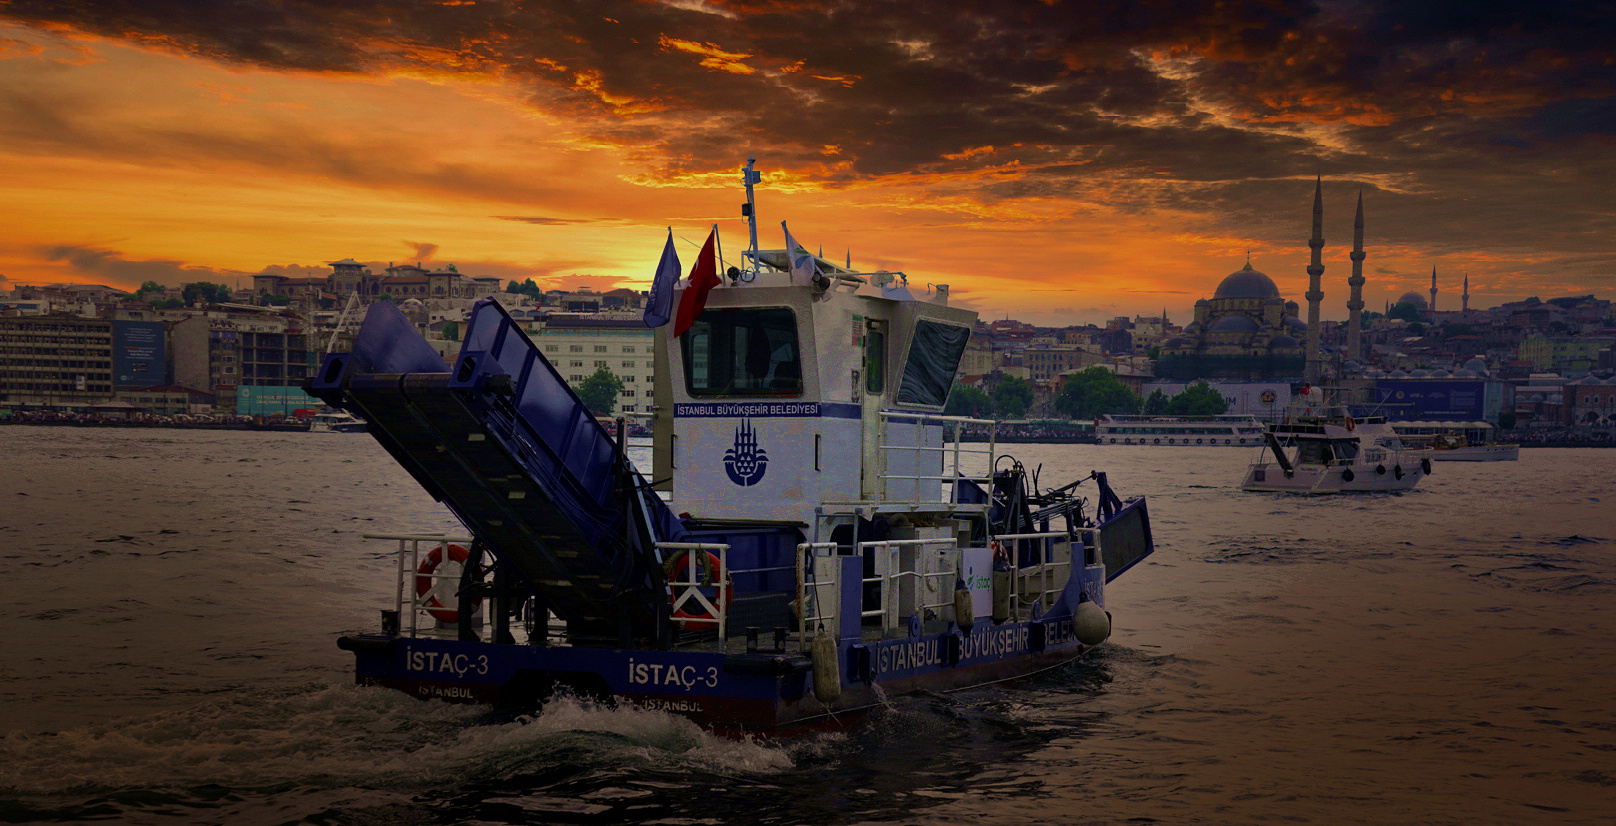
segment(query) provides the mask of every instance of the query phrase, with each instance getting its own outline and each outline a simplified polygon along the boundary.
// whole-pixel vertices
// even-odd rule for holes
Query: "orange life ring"
[[[437,593],[433,593],[435,579],[432,575],[445,560],[444,547],[440,545],[432,550],[420,565],[415,580],[415,589],[418,597],[426,597],[422,602],[433,617],[444,623],[457,623],[459,616],[458,608],[450,609],[440,600]],[[463,567],[469,559],[469,551],[464,547],[452,544],[447,546],[448,550],[447,560]],[[481,602],[480,595],[472,600],[473,611]],[[472,577],[476,578],[479,574],[475,570]]]
[[[703,551],[696,559],[696,568],[702,575],[697,584],[689,587],[717,587],[711,599],[714,604],[721,604],[726,614],[733,602],[734,594],[728,575],[717,555],[709,551]],[[681,592],[670,588],[670,604],[674,606],[672,617],[683,630],[699,630],[712,624],[716,617],[698,601],[694,610],[689,609],[690,601],[680,606]],[[672,584],[677,573],[687,569],[687,562],[691,552],[683,550],[669,559],[664,568],[667,580]],[[686,620],[698,620],[701,622],[686,622]]]
[[[1353,431],[1355,428],[1355,421],[1350,415],[1345,417],[1345,428],[1349,431]]]

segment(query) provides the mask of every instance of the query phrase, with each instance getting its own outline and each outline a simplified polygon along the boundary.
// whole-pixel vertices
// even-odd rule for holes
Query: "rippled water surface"
[[[1103,469],[1122,496],[1148,495],[1160,550],[1107,589],[1116,633],[1096,655],[1028,683],[945,696],[895,697],[891,708],[852,732],[781,743],[738,743],[711,737],[678,717],[558,699],[534,716],[513,718],[350,685],[351,657],[334,646],[340,633],[371,629],[393,597],[391,543],[362,540],[361,533],[460,529],[367,435],[0,427],[8,469],[0,484],[0,667],[0,822],[415,824],[419,823],[1319,823],[1432,824],[1611,823],[1616,806],[1616,449],[1526,449],[1517,463],[1443,463],[1412,493],[1309,498],[1237,491],[1249,453],[1241,449],[1007,445],[1048,487]]]

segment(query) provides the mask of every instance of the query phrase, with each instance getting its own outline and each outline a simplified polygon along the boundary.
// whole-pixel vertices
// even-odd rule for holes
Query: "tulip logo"
[[[740,486],[751,486],[756,484],[763,478],[767,464],[766,452],[758,445],[757,436],[749,421],[743,419],[741,425],[736,428],[734,445],[724,454],[724,466],[727,474],[731,481]]]

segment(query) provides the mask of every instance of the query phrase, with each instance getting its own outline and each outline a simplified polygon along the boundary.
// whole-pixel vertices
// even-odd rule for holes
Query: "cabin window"
[[[1356,439],[1349,439],[1347,440],[1336,440],[1333,444],[1336,457],[1344,464],[1351,464],[1357,459],[1359,444]]]
[[[884,392],[884,371],[886,356],[885,330],[872,327],[867,333],[864,365],[866,380],[866,392],[872,395],[878,395]]]
[[[789,308],[748,308],[744,309],[706,310],[681,338],[681,348],[686,377],[686,389],[692,396],[725,397],[756,396],[801,396],[803,391],[801,356],[794,313]]]
[[[906,361],[897,396],[897,403],[940,408],[945,404],[970,333],[967,327],[920,319],[917,323]]]

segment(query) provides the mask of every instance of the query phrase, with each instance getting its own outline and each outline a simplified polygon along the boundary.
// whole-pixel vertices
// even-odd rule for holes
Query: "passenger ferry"
[[[1251,446],[1263,443],[1265,424],[1253,415],[1223,415],[1191,417],[1140,415],[1105,415],[1096,424],[1096,440],[1098,444],[1192,446]]]
[[[356,681],[449,701],[534,706],[559,691],[666,711],[730,736],[779,735],[849,726],[899,692],[955,690],[1016,678],[1063,665],[1111,636],[1108,584],[1154,551],[1145,499],[1120,500],[1102,472],[1043,490],[1020,463],[999,453],[988,422],[941,415],[976,314],[949,304],[947,287],[912,292],[901,273],[857,273],[789,246],[758,251],[752,186],[760,179],[750,161],[744,171],[752,245],[710,292],[681,285],[672,303],[689,302],[693,323],[680,335],[655,317],[654,473],[646,477],[627,458],[623,425],[603,429],[552,365],[497,302],[484,298],[473,308],[457,358],[446,364],[391,302],[373,304],[350,353],[328,355],[309,385],[311,394],[366,418],[373,436],[465,525],[468,535],[377,534],[397,546],[397,599],[382,610],[381,629],[342,637],[337,644],[355,655]],[[653,297],[680,269],[670,237]],[[990,428],[986,445],[967,445],[950,434],[964,425]],[[705,250],[691,276],[706,281],[717,265]]]

